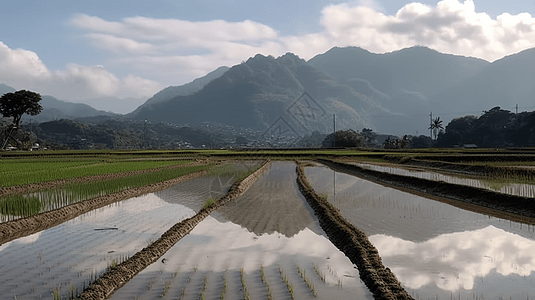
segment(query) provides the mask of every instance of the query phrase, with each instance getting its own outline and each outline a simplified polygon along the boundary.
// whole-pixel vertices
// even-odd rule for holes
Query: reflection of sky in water
[[[130,299],[140,291],[142,286],[147,286],[148,281],[157,285],[168,280],[169,275],[176,271],[178,265],[181,274],[187,274],[193,269],[197,272],[209,274],[226,272],[243,268],[245,273],[256,278],[261,265],[265,268],[266,272],[277,273],[280,265],[286,273],[295,275],[291,279],[297,291],[297,286],[304,283],[296,274],[296,264],[305,269],[307,276],[313,280],[320,299],[372,299],[372,296],[360,280],[358,272],[348,258],[333,245],[325,236],[317,234],[307,227],[290,238],[278,232],[267,234],[258,235],[236,224],[224,220],[223,216],[214,211],[213,216],[208,217],[195,227],[193,231],[181,240],[164,255],[166,264],[158,263],[153,264],[141,272],[113,295],[111,299]],[[313,269],[312,265],[317,266],[326,276],[326,283],[321,282]],[[257,291],[262,284],[257,277],[256,286],[253,281],[248,283],[248,289]],[[188,279],[178,276],[172,286],[183,285]],[[280,277],[275,277],[270,284],[282,284]],[[342,290],[337,286],[338,280],[342,280],[343,284]],[[172,293],[167,296],[174,299],[176,295]],[[151,297],[141,294],[141,298],[146,299]],[[158,290],[158,285],[152,289]]]
[[[368,234],[371,242],[377,247],[386,266],[392,269],[400,281],[415,298],[438,298],[470,299],[475,295],[484,295],[484,299],[499,299],[500,294],[505,299],[526,299],[526,294],[531,298],[535,297],[535,256],[534,227],[465,210],[443,203],[379,185],[347,174],[336,173],[325,167],[306,167],[307,175],[316,192],[328,194],[328,201],[338,208],[344,217],[355,226]],[[334,181],[336,184],[336,199],[333,192]]]
[[[370,241],[376,246],[385,264],[391,268],[398,278],[408,290],[416,290],[421,297],[439,295],[451,295],[466,294],[470,295],[474,292],[494,298],[501,296],[505,299],[521,297],[535,297],[535,241],[505,231],[491,226],[478,230],[442,235],[421,243],[416,243],[385,235],[374,235],[369,237]],[[492,291],[500,293],[492,295]]]
[[[169,203],[152,194],[143,196],[129,199],[87,213],[76,218],[44,231],[0,245],[0,295],[15,295],[20,299],[32,299],[51,294],[55,287],[61,286],[62,294],[66,295],[73,285],[80,289],[88,280],[92,273],[101,274],[112,260],[131,255],[140,250],[176,223],[196,213],[183,205]],[[94,230],[114,227],[118,230]]]

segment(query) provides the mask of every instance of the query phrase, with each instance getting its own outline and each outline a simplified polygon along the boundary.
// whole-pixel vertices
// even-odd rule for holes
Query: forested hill
[[[325,132],[332,130],[332,115],[336,113],[338,128],[361,128],[368,127],[384,130],[388,129],[371,121],[370,115],[389,114],[385,109],[365,96],[356,92],[349,86],[339,84],[328,75],[293,54],[289,53],[278,58],[257,55],[243,63],[233,67],[218,78],[213,80],[201,90],[193,95],[179,96],[165,102],[155,103],[138,111],[135,118],[195,125],[205,122],[217,122],[233,126],[263,130],[268,128],[281,118],[288,122],[295,130],[311,131],[318,130]],[[295,114],[288,110],[292,105],[306,90],[316,102],[315,113],[308,112],[310,117],[306,119],[306,129],[297,119]]]

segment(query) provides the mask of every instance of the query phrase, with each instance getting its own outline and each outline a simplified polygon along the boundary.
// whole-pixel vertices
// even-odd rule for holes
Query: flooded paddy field
[[[306,167],[306,174],[316,193],[325,197],[333,204],[348,221],[366,233],[369,239],[379,251],[385,265],[392,270],[405,288],[416,299],[535,299],[535,234],[533,226],[515,222],[461,209],[452,205],[406,193],[349,175],[335,172],[325,167]]]
[[[399,175],[419,178],[436,181],[443,181],[449,183],[486,189],[506,194],[514,195],[533,198],[535,197],[535,185],[531,184],[509,183],[497,183],[491,180],[487,180],[478,178],[471,178],[467,176],[460,176],[448,175],[437,172],[430,171],[413,168],[405,168],[390,166],[384,166],[364,163],[348,162],[350,164],[376,171]]]
[[[347,257],[331,243],[319,225],[311,209],[297,188],[295,166],[293,162],[272,162],[269,168],[251,187],[246,193],[216,211],[194,228],[192,232],[177,243],[157,262],[145,269],[112,295],[111,299],[153,299],[159,297],[166,299],[277,299],[373,299],[372,295],[360,280],[358,271]]]
[[[8,296],[12,299],[53,299],[58,295],[63,299],[80,292],[108,268],[118,264],[160,237],[162,233],[178,222],[195,214],[209,197],[225,193],[234,181],[233,176],[223,174],[197,178],[174,185],[169,189],[126,200],[89,212],[55,227],[0,245],[0,295]]]

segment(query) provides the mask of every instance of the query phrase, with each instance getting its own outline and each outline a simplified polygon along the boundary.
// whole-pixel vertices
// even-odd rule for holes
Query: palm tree
[[[435,138],[436,141],[438,133],[441,129],[445,129],[444,128],[442,124],[442,120],[440,120],[440,117],[436,117],[438,118],[435,118],[428,129],[434,130],[433,131]]]

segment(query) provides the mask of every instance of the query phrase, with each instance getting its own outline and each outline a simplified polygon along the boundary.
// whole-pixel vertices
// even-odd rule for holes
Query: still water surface
[[[368,235],[370,240],[377,248],[385,265],[392,270],[409,293],[418,299],[535,299],[535,252],[534,227],[465,210],[443,203],[379,185],[347,174],[335,172],[325,167],[307,167],[305,170],[310,182],[318,194],[326,195],[330,203],[337,207],[345,218]]]

